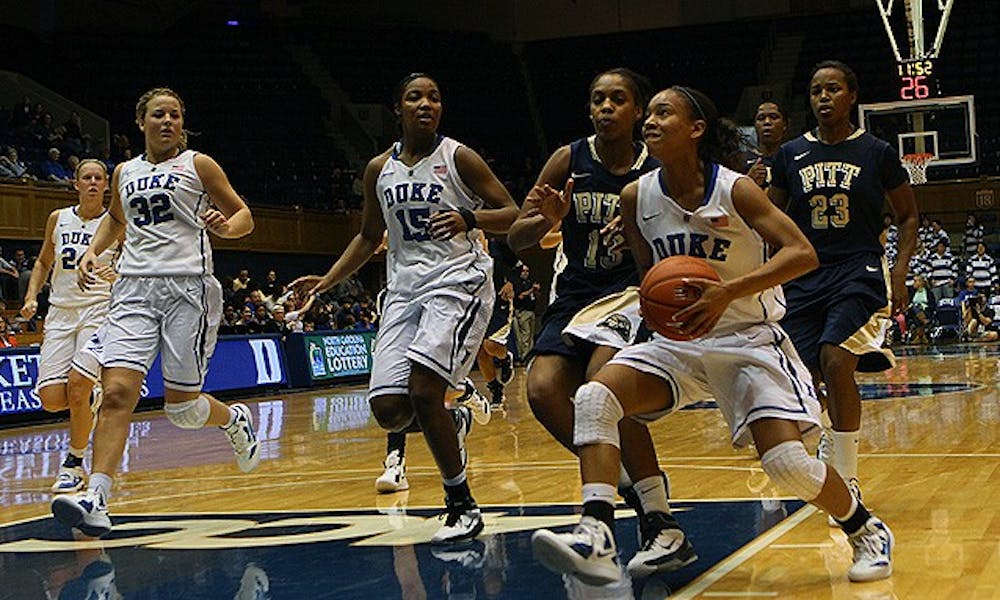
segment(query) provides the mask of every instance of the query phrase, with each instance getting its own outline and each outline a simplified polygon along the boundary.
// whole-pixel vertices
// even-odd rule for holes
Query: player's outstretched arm
[[[212,203],[216,207],[208,209],[200,216],[209,230],[220,237],[228,239],[236,239],[250,234],[254,228],[254,222],[249,208],[233,188],[225,173],[215,160],[205,154],[197,154],[194,160],[195,169],[206,190]]]
[[[379,174],[390,154],[390,150],[370,161],[366,167],[363,179],[364,199],[361,231],[352,238],[344,252],[323,276],[309,275],[298,278],[290,284],[303,294],[316,294],[328,290],[363,266],[382,244],[386,227],[380,203],[376,194],[376,183]]]
[[[563,146],[553,153],[544,166],[534,186],[527,196],[516,219],[508,231],[508,245],[517,253],[539,244],[548,233],[557,231],[571,204],[571,187],[568,194],[559,195],[558,191],[568,184],[570,164],[570,146]],[[553,194],[546,194],[546,189],[556,192]]]
[[[48,277],[53,265],[55,250],[53,239],[53,234],[58,218],[57,211],[52,211],[47,220],[43,245],[34,264],[20,314],[26,319],[32,318],[38,310],[37,296]]]

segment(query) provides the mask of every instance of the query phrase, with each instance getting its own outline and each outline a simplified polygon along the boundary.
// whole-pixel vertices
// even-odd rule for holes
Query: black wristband
[[[477,220],[474,212],[464,207],[459,207],[457,211],[463,219],[467,227],[467,230],[470,231],[477,227]]]

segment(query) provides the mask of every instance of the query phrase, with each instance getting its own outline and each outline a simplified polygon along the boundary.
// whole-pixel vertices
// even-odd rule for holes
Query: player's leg
[[[829,464],[851,484],[856,488],[858,480],[858,451],[862,411],[860,394],[855,379],[859,357],[841,347],[830,344],[823,344],[820,349],[820,366],[825,387],[829,417],[831,422]]]
[[[662,411],[673,404],[673,391],[664,379],[620,364],[609,364],[599,371],[594,380],[581,386],[574,396],[574,440],[579,452],[583,490],[583,515],[579,526],[570,534],[558,534],[541,529],[533,535],[533,548],[538,559],[549,568],[557,572],[574,574],[586,583],[601,584],[620,580],[617,562],[617,548],[613,538],[614,506],[621,461],[622,442],[619,432],[619,422],[632,415]]]
[[[489,390],[491,404],[495,407],[502,406],[505,400],[504,387],[513,377],[513,366],[512,359],[505,346],[491,338],[485,338],[477,356],[477,363]]]
[[[579,386],[584,383],[584,361],[579,358],[557,354],[535,355],[530,364],[527,375],[527,395],[530,407],[536,418],[555,439],[566,448],[575,454],[576,450],[573,440],[573,420],[574,410],[572,400],[574,394]]]
[[[891,532],[881,520],[870,514],[859,498],[851,493],[845,480],[837,471],[820,460],[809,455],[801,441],[798,422],[774,418],[763,418],[751,422],[749,426],[765,472],[780,487],[821,508],[834,517],[846,534],[854,549],[854,563],[847,573],[852,581],[872,581],[888,577],[892,573],[891,556],[894,540]]]

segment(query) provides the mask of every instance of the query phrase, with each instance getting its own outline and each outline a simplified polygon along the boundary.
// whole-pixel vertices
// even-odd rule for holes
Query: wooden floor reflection
[[[843,534],[827,526],[825,515],[807,507],[721,562],[672,597],[891,598],[1000,598],[1000,351],[994,346],[962,346],[900,354],[898,367],[884,374],[861,377],[866,397],[860,468],[865,501],[893,528],[897,541],[893,578],[883,582],[850,585],[845,578],[851,555]],[[355,509],[406,503],[410,508],[442,505],[440,479],[421,437],[411,435],[407,452],[409,493],[378,497],[373,487],[385,452],[385,437],[370,417],[363,387],[339,387],[251,399],[263,443],[263,461],[256,473],[240,474],[222,433],[181,431],[169,425],[159,410],[135,416],[123,467],[112,500],[113,513],[151,513]],[[486,426],[475,426],[469,437],[471,488],[480,504],[524,506],[578,502],[579,480],[576,459],[556,444],[533,418],[524,398],[524,374],[521,370],[508,389],[507,409]],[[728,431],[716,409],[684,410],[651,426],[662,465],[669,475],[676,500],[759,499],[778,494],[750,452],[736,452],[728,445]],[[46,515],[50,499],[48,491],[67,441],[64,425],[0,430],[0,524]]]

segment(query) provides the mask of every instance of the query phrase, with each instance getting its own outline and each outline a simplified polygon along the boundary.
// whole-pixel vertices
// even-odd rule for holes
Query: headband
[[[700,104],[689,90],[683,86],[675,86],[673,89],[684,94],[689,101],[696,110],[701,119],[708,122],[708,119]]]

